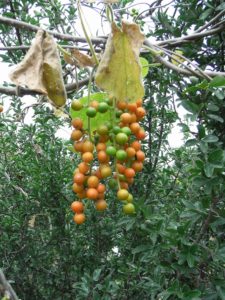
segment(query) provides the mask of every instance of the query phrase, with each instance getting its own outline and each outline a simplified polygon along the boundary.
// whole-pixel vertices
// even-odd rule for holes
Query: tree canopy
[[[45,87],[60,77],[66,101],[64,105],[49,96],[57,84],[50,91],[5,81],[0,87],[0,277],[0,299],[105,299],[203,299],[208,300],[225,299],[225,209],[224,202],[225,176],[225,132],[224,128],[225,98],[225,57],[224,52],[225,4],[220,0],[135,1],[131,0],[111,1],[36,1],[10,0],[0,2],[0,67],[18,65],[27,54],[38,31],[41,42],[37,43],[38,48],[46,38],[54,40],[55,54],[59,59],[60,76],[45,66],[44,49],[40,65],[50,73]],[[139,71],[145,76],[142,80],[144,88],[143,105],[147,115],[139,121],[147,136],[142,141],[142,150],[145,155],[144,168],[135,175],[134,182],[129,189],[134,198],[135,214],[124,215],[113,188],[107,188],[107,208],[104,212],[95,211],[93,203],[89,201],[85,210],[86,222],[81,225],[74,224],[70,206],[75,197],[72,188],[74,171],[80,162],[80,154],[73,151],[73,141],[58,135],[59,130],[70,131],[72,118],[86,115],[86,109],[76,112],[70,107],[74,99],[79,99],[83,106],[92,97],[101,101],[104,96],[102,89],[113,97],[135,98],[142,93],[142,85],[135,85],[140,78]],[[125,35],[127,21],[137,24],[143,37],[140,47],[136,49],[139,39],[132,43],[129,36]],[[178,127],[185,137],[181,147],[171,147],[168,137],[174,127]],[[95,36],[90,36],[88,25],[93,31],[86,8],[104,25]],[[36,51],[27,65],[37,63],[38,57]],[[111,35],[110,30],[112,21],[116,38],[110,41]],[[99,122],[108,117],[107,113],[98,117]],[[126,52],[117,54],[120,46]],[[180,112],[180,107],[185,109],[185,117]],[[143,66],[139,69],[139,54]],[[110,42],[110,60],[107,51]],[[128,81],[133,83],[122,88]],[[86,118],[86,127],[90,125]],[[96,68],[99,63],[102,69]]]

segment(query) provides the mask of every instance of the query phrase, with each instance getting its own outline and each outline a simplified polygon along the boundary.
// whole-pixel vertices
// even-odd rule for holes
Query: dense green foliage
[[[23,121],[29,109],[24,108],[23,98],[1,96],[1,102],[6,105],[11,100],[10,108],[0,116],[0,265],[20,299],[78,299],[108,300],[113,299],[204,299],[208,300],[225,299],[225,211],[224,200],[225,178],[225,136],[224,127],[225,99],[224,78],[217,77],[211,81],[186,77],[164,67],[151,68],[145,80],[145,106],[147,115],[143,124],[149,135],[143,146],[146,157],[144,171],[137,175],[131,191],[134,196],[137,213],[131,217],[124,216],[121,210],[121,204],[116,200],[115,191],[108,191],[109,208],[105,213],[95,211],[90,203],[87,220],[81,227],[73,223],[70,203],[75,199],[71,189],[73,172],[80,158],[68,149],[69,141],[55,137],[60,126],[69,125],[69,120],[56,117],[51,107],[42,101],[35,105],[32,123]],[[151,11],[155,29],[146,33],[160,40],[187,35],[190,28],[196,29],[209,21],[225,7],[222,1],[176,1],[173,15],[167,14],[166,8]],[[71,23],[78,18],[73,4],[63,5],[58,1],[50,2],[46,8],[46,1],[18,1],[0,6],[0,10],[3,15],[39,25],[44,17],[48,20],[49,28],[73,34]],[[183,44],[179,48],[188,58],[197,62],[202,69],[209,65],[214,71],[224,71],[224,32],[200,40]],[[178,149],[170,148],[167,137],[175,123],[185,133],[185,144]],[[6,46],[19,44],[17,32],[11,27],[0,24],[1,42]],[[11,51],[0,55],[3,62],[18,63],[22,56],[21,51]],[[20,30],[23,44],[29,44],[35,34]],[[182,120],[176,110],[179,103],[187,110],[186,121]],[[141,7],[134,6],[131,13],[135,19],[142,11]],[[65,82],[70,76],[71,68],[64,64]],[[144,19],[136,19],[144,29],[149,16]],[[71,99],[83,96],[83,91],[71,94]],[[155,62],[150,54],[143,54],[151,64]],[[124,5],[133,1],[121,1],[115,7]],[[82,70],[77,76],[84,78],[87,73]],[[69,102],[65,110],[69,112]],[[156,1],[156,6],[162,2]]]

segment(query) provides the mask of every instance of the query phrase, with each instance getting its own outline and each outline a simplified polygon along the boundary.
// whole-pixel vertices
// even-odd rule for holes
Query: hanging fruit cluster
[[[145,110],[142,106],[142,100],[140,99],[133,103],[128,103],[124,101],[116,101],[116,99],[107,99],[100,102],[95,100],[88,103],[86,107],[78,100],[73,101],[71,107],[74,111],[81,111],[85,111],[83,118],[77,117],[72,120],[72,124],[73,130],[71,134],[71,138],[74,143],[74,150],[80,154],[81,161],[74,172],[73,181],[73,190],[77,198],[71,205],[71,209],[75,213],[74,220],[77,224],[81,224],[85,221],[84,206],[82,202],[85,198],[89,201],[93,200],[97,211],[104,211],[107,207],[107,203],[105,195],[108,188],[117,190],[117,199],[123,201],[123,210],[125,214],[133,214],[135,211],[132,194],[128,191],[134,180],[135,174],[142,170],[145,157],[144,153],[141,149],[141,142],[145,137],[145,130],[140,126],[139,122],[146,114]],[[104,119],[103,114],[107,114],[108,120],[96,126],[95,118]],[[91,124],[95,124],[94,129],[92,128]]]

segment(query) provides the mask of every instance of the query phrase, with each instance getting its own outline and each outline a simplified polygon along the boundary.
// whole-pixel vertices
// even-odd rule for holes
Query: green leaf
[[[182,106],[188,111],[192,113],[197,114],[199,112],[200,108],[198,105],[188,100],[183,100],[181,103]]]
[[[213,9],[209,8],[210,9],[207,9],[201,14],[199,18],[200,20],[204,20],[212,13]]]
[[[101,273],[102,269],[98,268],[100,269],[96,269],[93,274],[93,279],[94,281],[98,281]]]
[[[211,162],[213,164],[220,163],[218,164],[223,164],[223,163],[225,160],[225,151],[222,150],[222,149],[218,149],[210,153],[208,158],[209,162]]]
[[[149,62],[147,61],[148,60],[142,57],[140,57],[141,69],[142,76],[144,79],[147,75],[149,70]]]
[[[204,171],[206,176],[210,178],[211,177],[212,177],[214,170],[214,166],[209,163],[207,163],[204,167]]]
[[[207,114],[208,117],[212,119],[221,123],[225,122],[224,121],[223,118],[220,117],[220,116],[212,114]]]
[[[218,137],[212,134],[210,134],[206,136],[202,139],[204,142],[210,143],[214,143],[218,141],[219,140]]]
[[[209,87],[220,87],[225,86],[225,77],[219,76],[217,76],[213,78],[209,84]]]
[[[219,6],[217,6],[215,10],[217,11],[220,10],[224,10],[225,8],[225,3],[220,4]]]
[[[186,141],[185,146],[188,147],[189,147],[193,146],[197,144],[197,140],[195,139],[190,139]]]
[[[72,119],[79,117],[80,118],[83,120],[84,128],[86,129],[88,126],[88,118],[86,115],[87,106],[88,102],[88,96],[86,96],[84,97],[79,99],[79,100],[84,106],[81,111],[74,111],[71,107],[70,110],[70,115]],[[103,124],[111,119],[111,114],[110,110],[103,114],[99,113],[97,113],[97,115],[95,117],[90,119],[91,129],[92,131],[96,130],[98,126]],[[90,95],[90,102],[94,101],[102,102],[102,101],[107,99],[107,94],[105,93],[96,93]]]

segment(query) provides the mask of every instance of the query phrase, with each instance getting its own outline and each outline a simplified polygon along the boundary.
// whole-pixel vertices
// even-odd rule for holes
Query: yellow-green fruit
[[[117,198],[120,200],[127,200],[127,199],[129,196],[129,192],[125,189],[120,189],[117,193]]]
[[[83,104],[78,100],[73,100],[71,104],[71,108],[76,111],[78,111],[82,109],[83,108]]]
[[[133,204],[131,203],[129,203],[123,206],[123,212],[126,214],[131,214],[135,213],[135,208]]]

